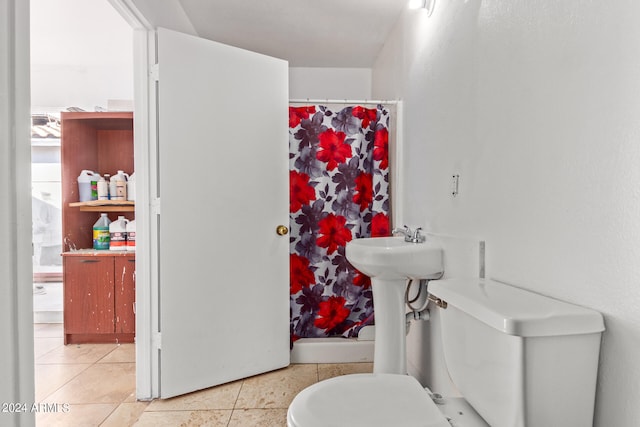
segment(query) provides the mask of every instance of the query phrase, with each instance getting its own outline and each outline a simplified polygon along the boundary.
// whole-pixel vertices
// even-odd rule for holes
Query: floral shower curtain
[[[345,256],[345,244],[355,238],[390,235],[389,167],[388,154],[389,110],[379,104],[376,108],[349,106],[336,110],[320,105],[289,108],[290,184],[290,297],[292,342],[301,337],[356,336],[360,328],[373,322],[373,303],[370,279],[359,272],[349,264]]]

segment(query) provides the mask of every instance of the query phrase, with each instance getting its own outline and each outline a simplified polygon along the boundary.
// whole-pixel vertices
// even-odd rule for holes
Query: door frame
[[[151,179],[155,174],[155,166],[151,160],[155,158],[157,135],[155,107],[156,93],[151,64],[156,63],[155,38],[155,28],[136,7],[133,0],[108,0],[111,4],[132,27],[133,35],[134,109],[134,162],[136,174],[136,298],[135,306],[136,320],[136,400],[150,400],[159,396],[158,288],[157,237],[153,230],[157,228],[158,200],[152,197],[156,190],[157,179]]]
[[[35,399],[34,376],[33,307],[31,246],[30,153],[29,131],[30,127],[30,3],[19,0],[0,0],[0,91],[3,95],[0,99],[0,171],[3,181],[0,192],[3,202],[0,208],[0,293],[3,297],[0,301],[0,338],[7,350],[0,354],[0,363],[3,380],[0,384],[0,397],[2,401],[31,405]],[[22,413],[18,412],[1,414],[3,422],[13,426],[31,426],[35,424],[35,413]]]

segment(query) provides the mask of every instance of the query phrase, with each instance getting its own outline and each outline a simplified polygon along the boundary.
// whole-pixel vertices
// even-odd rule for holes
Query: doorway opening
[[[102,0],[30,0],[32,148],[32,186],[34,341],[35,355],[36,401],[41,402],[53,396],[62,396],[87,383],[100,382],[101,387],[89,387],[106,396],[111,395],[122,401],[135,395],[135,345],[103,345],[99,352],[89,344],[65,346],[63,340],[63,311],[64,307],[62,258],[63,246],[62,223],[62,172],[64,166],[61,161],[61,113],[68,111],[102,112],[107,111],[132,111],[133,87],[133,54],[132,29],[109,3]],[[108,371],[113,380],[96,380],[102,371]],[[36,419],[38,424],[47,425],[49,420],[39,414]],[[83,404],[82,400],[62,399],[70,404]],[[110,386],[118,384],[118,391]],[[86,399],[96,399],[85,394]],[[112,365],[116,360],[120,365]]]

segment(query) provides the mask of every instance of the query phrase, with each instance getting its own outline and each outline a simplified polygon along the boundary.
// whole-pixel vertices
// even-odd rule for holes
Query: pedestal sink
[[[428,279],[439,278],[443,271],[443,252],[439,245],[430,241],[415,243],[405,241],[403,237],[377,237],[356,239],[346,243],[346,256],[350,263],[361,272],[371,277],[375,312],[374,373],[385,373],[406,374],[406,310],[404,298],[408,279]]]

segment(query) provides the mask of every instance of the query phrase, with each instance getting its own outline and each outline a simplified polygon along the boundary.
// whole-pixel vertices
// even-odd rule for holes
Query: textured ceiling
[[[371,67],[386,38],[403,10],[407,5],[407,0],[199,0],[180,0],[181,5],[200,37],[284,59],[289,61],[291,67]]]

